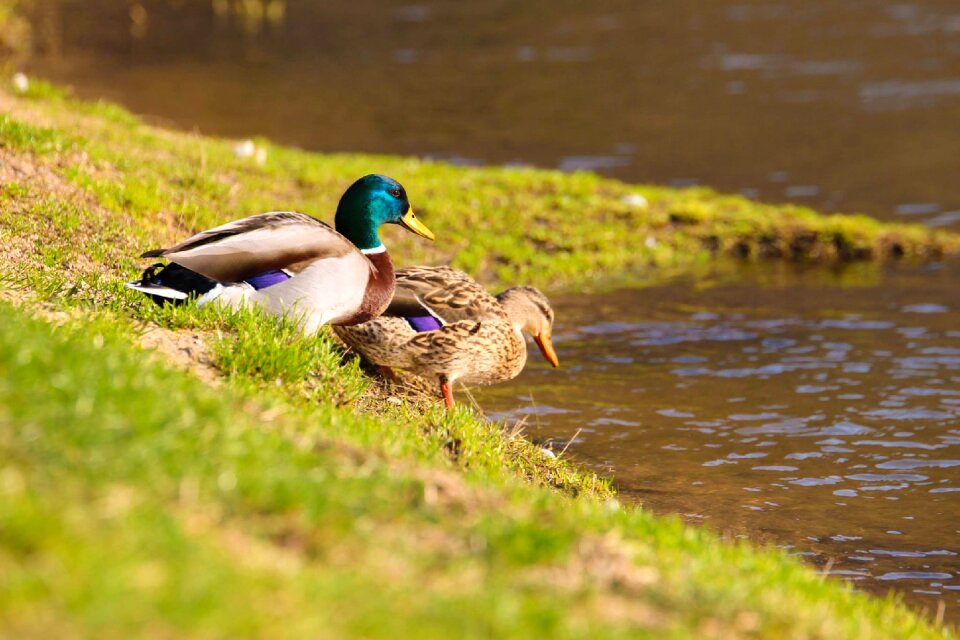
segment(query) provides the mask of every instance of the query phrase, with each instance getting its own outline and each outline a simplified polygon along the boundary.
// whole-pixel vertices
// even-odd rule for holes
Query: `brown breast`
[[[388,252],[365,255],[371,264],[371,272],[360,307],[355,314],[344,320],[335,324],[341,325],[352,325],[364,323],[381,315],[392,299],[396,285],[394,268]]]

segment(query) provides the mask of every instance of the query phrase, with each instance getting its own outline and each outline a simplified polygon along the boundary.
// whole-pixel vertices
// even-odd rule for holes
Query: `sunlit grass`
[[[0,453],[4,462],[0,472],[0,627],[12,637],[93,636],[472,637],[628,637],[652,631],[659,637],[717,637],[789,635],[796,637],[936,637],[904,609],[851,593],[773,552],[758,552],[607,501],[569,498],[496,475],[496,463],[460,478],[442,470],[338,443],[330,423],[371,420],[321,407],[299,409],[228,387],[208,388],[189,375],[168,369],[129,346],[128,328],[107,318],[71,320],[54,328],[4,304],[0,309]],[[463,415],[423,417],[462,437]],[[380,428],[410,429],[409,421],[379,420]]]

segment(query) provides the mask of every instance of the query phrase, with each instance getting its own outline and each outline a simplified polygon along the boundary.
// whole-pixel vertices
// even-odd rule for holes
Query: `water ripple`
[[[657,321],[636,321],[618,306],[591,304],[583,310],[588,321],[562,331],[569,381],[557,382],[556,372],[540,367],[545,385],[533,395],[556,407],[568,407],[575,413],[541,415],[538,426],[564,425],[552,438],[564,445],[584,424],[597,430],[570,447],[615,468],[620,484],[640,494],[651,509],[701,514],[720,528],[757,528],[796,544],[800,553],[817,556],[823,551],[809,546],[830,543],[829,556],[837,559],[832,572],[867,583],[904,581],[925,590],[941,589],[930,576],[960,569],[955,552],[939,547],[960,519],[960,481],[960,335],[954,314],[955,278],[949,280],[949,295],[917,297],[914,281],[896,291],[815,289],[816,295],[779,292],[765,301],[756,288],[728,289],[705,307],[687,301],[682,308],[671,308],[662,295],[637,297],[651,307],[639,317],[655,317]],[[597,317],[597,309],[616,309],[616,315]]]
[[[960,466],[960,460],[937,460],[909,458],[911,459],[901,459],[893,460],[876,465],[877,468],[884,469],[896,469],[901,470],[921,468],[947,468]]]

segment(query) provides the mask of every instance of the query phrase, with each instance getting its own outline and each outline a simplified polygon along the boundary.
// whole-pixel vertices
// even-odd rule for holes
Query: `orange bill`
[[[553,347],[550,334],[542,333],[534,337],[534,339],[545,359],[551,363],[553,367],[559,367],[559,360]]]

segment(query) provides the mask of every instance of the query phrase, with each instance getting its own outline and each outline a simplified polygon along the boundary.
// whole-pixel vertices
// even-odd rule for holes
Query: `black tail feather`
[[[191,297],[199,297],[215,288],[219,283],[182,266],[174,263],[168,264],[157,263],[147,267],[143,272],[139,281],[128,283],[130,287],[139,290],[160,306],[167,304],[181,304]],[[185,295],[182,299],[150,292],[153,288],[171,290]]]

